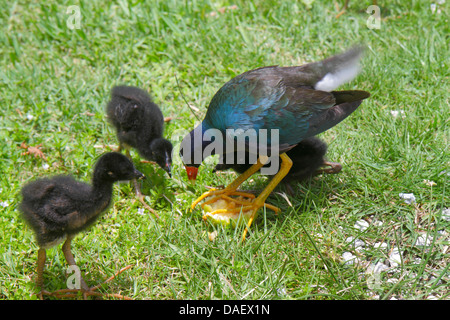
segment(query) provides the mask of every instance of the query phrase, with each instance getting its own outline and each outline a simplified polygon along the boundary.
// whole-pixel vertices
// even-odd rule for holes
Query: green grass
[[[0,299],[36,299],[35,275],[37,248],[31,229],[22,221],[17,210],[22,185],[36,177],[70,172],[82,181],[90,181],[93,164],[99,156],[117,146],[115,132],[107,123],[104,110],[111,87],[117,84],[136,85],[149,91],[166,115],[173,118],[164,131],[177,147],[182,138],[198,121],[183,99],[199,110],[196,114],[201,120],[214,93],[230,78],[250,69],[267,65],[296,65],[320,59],[342,51],[357,42],[364,42],[369,49],[363,61],[363,73],[341,89],[355,88],[369,91],[372,95],[353,115],[337,126],[320,135],[329,144],[328,159],[343,163],[344,170],[338,175],[321,176],[297,186],[296,196],[286,199],[276,193],[268,201],[282,208],[281,215],[261,212],[245,244],[238,243],[243,229],[225,229],[204,223],[198,210],[189,213],[189,204],[209,186],[230,183],[235,175],[231,173],[212,174],[213,160],[201,166],[196,187],[190,187],[176,151],[172,179],[168,179],[162,170],[140,162],[137,153],[132,153],[138,168],[150,176],[142,188],[162,219],[155,221],[151,215],[138,213],[139,205],[129,184],[118,184],[114,190],[115,205],[88,232],[78,235],[73,244],[74,255],[88,283],[94,286],[127,265],[134,266],[101,289],[141,299],[425,299],[431,296],[448,300],[449,223],[441,214],[450,205],[447,186],[449,174],[448,31],[448,5],[436,5],[442,13],[432,12],[429,1],[381,1],[381,29],[368,29],[365,23],[369,16],[365,11],[372,1],[351,2],[348,12],[336,20],[335,1],[174,1],[14,1],[0,0],[0,29],[0,201],[6,206],[0,206]],[[65,289],[67,266],[59,246],[49,250],[44,277],[47,290]],[[399,265],[381,273],[377,288],[370,286],[369,264],[386,263],[395,247],[403,253]],[[68,29],[66,7],[76,4],[81,10],[80,29]],[[31,146],[41,145],[46,160],[23,154],[22,141]],[[256,175],[243,188],[262,188],[267,179]],[[409,205],[398,197],[401,192],[415,193],[417,203]],[[342,255],[350,251],[359,261],[345,265]],[[417,238],[424,235],[431,241],[428,246],[416,246]],[[354,224],[361,220],[368,221],[369,228],[361,232]],[[347,240],[350,236],[365,242],[362,250]],[[208,231],[219,234],[213,242],[208,239]],[[395,119],[390,111],[404,111]],[[376,247],[376,243],[385,243],[386,247]],[[218,10],[234,5],[235,9]],[[432,187],[423,180],[433,181]]]

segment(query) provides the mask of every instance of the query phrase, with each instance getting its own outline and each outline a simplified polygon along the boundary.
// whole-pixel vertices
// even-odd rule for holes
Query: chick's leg
[[[141,191],[140,188],[139,183],[138,185],[137,179],[133,179],[134,186],[137,198],[145,208],[149,211],[158,219],[159,219],[159,216],[156,211],[149,206],[145,201],[144,196]]]
[[[43,289],[43,271],[45,266],[46,254],[46,250],[42,248],[41,247],[38,251],[38,257],[37,264],[38,262],[37,271],[37,280],[36,282],[37,286],[40,290],[39,294],[38,295],[41,300],[43,299],[43,295],[49,293]]]
[[[80,274],[76,275],[76,276],[79,281],[79,288],[71,289],[63,289],[52,292],[45,292],[45,294],[51,295],[57,297],[71,298],[76,297],[78,292],[81,291],[85,300],[89,296],[101,296],[112,297],[120,299],[125,299],[130,300],[130,298],[119,294],[104,294],[95,292],[100,286],[100,285],[90,288],[83,279]],[[77,266],[73,255],[71,251],[71,242],[73,237],[68,236],[62,247],[62,250],[66,260],[70,266],[75,266],[77,271],[75,272],[80,272]],[[105,281],[105,283],[110,281],[116,277],[120,273],[132,267],[131,266],[127,266]]]
[[[344,5],[340,11],[336,16],[336,19],[343,15],[347,9],[348,8],[349,0],[345,0]],[[335,3],[337,11],[338,10],[339,10],[338,4],[336,3]]]
[[[68,236],[62,247],[62,250],[66,260],[68,262],[69,266],[73,266],[77,267],[77,270],[79,270],[77,266],[73,255],[71,251],[71,245],[72,237]],[[79,280],[80,282],[80,288],[76,288],[79,289],[81,288],[84,291],[89,291],[89,288],[80,274]]]
[[[144,196],[141,191],[140,187],[136,178],[134,178],[133,181],[135,191],[137,199],[141,202],[142,205],[158,219],[159,219],[159,216],[156,211],[149,206],[145,201]],[[125,148],[125,153],[128,158],[132,161],[132,158],[130,153],[129,148]],[[120,151],[123,147],[120,143],[119,147]]]

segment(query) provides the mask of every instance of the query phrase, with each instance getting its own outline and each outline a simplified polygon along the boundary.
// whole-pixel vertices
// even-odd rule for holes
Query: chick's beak
[[[195,183],[198,171],[198,168],[189,166],[185,166],[186,172],[189,180],[193,183]]]
[[[168,174],[171,179],[171,158],[170,154],[166,152],[165,157],[165,170]]]
[[[137,179],[141,179],[145,178],[145,175],[136,169],[134,170],[134,174]]]
[[[165,171],[167,172],[170,178],[171,178],[171,167],[169,163],[166,163]]]

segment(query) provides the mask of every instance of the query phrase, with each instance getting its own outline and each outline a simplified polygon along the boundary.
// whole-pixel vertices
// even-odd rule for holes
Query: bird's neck
[[[200,125],[190,132],[191,154],[191,158],[193,159],[195,164],[199,164],[205,159],[204,151],[207,146],[213,142],[208,140],[205,135],[206,131],[211,128],[204,120]]]
[[[91,210],[84,211],[84,217],[88,224],[93,223],[109,206],[111,202],[113,186],[112,183],[108,183],[98,184],[98,183],[93,185],[93,186],[90,198],[92,206]]]
[[[113,186],[113,181],[111,181],[103,179],[99,179],[98,177],[94,177],[92,183],[92,191],[91,197],[96,201],[97,201],[103,205],[104,203],[109,204],[109,202],[112,196]]]

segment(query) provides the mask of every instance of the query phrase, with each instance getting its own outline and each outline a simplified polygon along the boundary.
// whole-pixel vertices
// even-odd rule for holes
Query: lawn
[[[118,147],[114,129],[106,122],[105,109],[111,87],[122,83],[147,89],[170,121],[166,123],[165,135],[175,146],[172,179],[156,166],[141,162],[137,152],[131,151],[136,166],[148,176],[142,187],[148,202],[162,218],[158,220],[140,207],[130,183],[115,184],[113,205],[97,224],[73,240],[73,253],[88,285],[96,285],[127,265],[133,266],[102,287],[101,292],[117,293],[138,299],[449,299],[449,186],[449,120],[448,5],[443,1],[378,1],[382,19],[376,20],[366,11],[373,1],[351,1],[348,10],[338,18],[335,3],[345,1],[173,1],[0,1],[0,231],[0,299],[36,299],[36,261],[38,248],[31,229],[21,220],[18,210],[21,186],[37,177],[68,173],[83,181],[90,181],[94,163],[99,156]],[[229,79],[250,69],[270,65],[294,66],[328,57],[361,42],[368,47],[359,77],[340,88],[366,90],[372,94],[348,119],[319,136],[329,144],[327,158],[344,165],[340,174],[318,176],[310,181],[295,185],[295,195],[287,196],[281,186],[267,201],[282,208],[280,215],[261,211],[244,244],[240,240],[243,228],[231,229],[204,223],[200,210],[189,211],[189,204],[210,186],[226,185],[236,176],[233,172],[212,173],[216,159],[209,159],[200,168],[196,186],[190,185],[177,151],[182,138],[201,120],[214,93]],[[66,288],[67,264],[59,246],[48,250],[44,280],[47,291]],[[268,178],[257,175],[243,185],[244,189],[262,189]],[[412,193],[416,200],[409,204],[399,194]]]

